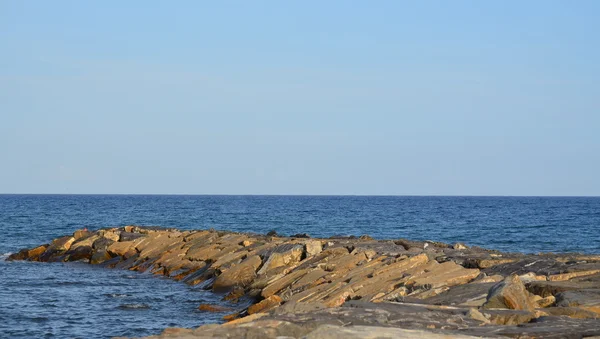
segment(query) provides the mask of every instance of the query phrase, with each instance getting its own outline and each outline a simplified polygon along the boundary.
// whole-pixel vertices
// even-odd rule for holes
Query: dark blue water
[[[308,233],[313,236],[350,235],[368,234],[376,238],[404,238],[441,241],[450,243],[459,242],[507,251],[536,252],[571,252],[600,253],[600,198],[570,197],[344,197],[274,196],[73,196],[51,195],[0,195],[0,254],[14,252],[21,248],[35,246],[83,227],[94,228],[132,224],[169,226],[184,229],[210,228],[265,233],[273,229],[282,234]],[[126,271],[101,269],[81,264],[48,264],[0,261],[0,336],[25,338],[42,337],[78,338],[149,335],[159,333],[162,328],[170,326],[194,327],[209,322],[219,321],[223,314],[205,313],[195,310],[200,303],[219,303],[220,297],[209,292],[145,274]]]

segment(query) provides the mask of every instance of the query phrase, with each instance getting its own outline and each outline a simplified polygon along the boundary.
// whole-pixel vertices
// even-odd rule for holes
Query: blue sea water
[[[218,322],[223,315],[198,311],[197,306],[202,303],[221,303],[219,296],[198,288],[136,272],[103,269],[79,263],[53,263],[7,262],[2,259],[9,253],[41,244],[84,227],[94,229],[107,226],[138,225],[156,225],[189,229],[217,229],[263,233],[274,230],[283,235],[307,233],[314,237],[369,234],[375,238],[434,240],[451,243],[458,242],[506,251],[529,252],[567,252],[600,253],[600,198],[590,197],[462,197],[260,196],[57,195],[56,195],[0,195],[0,256],[0,308],[0,338],[97,338],[117,336],[139,336],[156,334],[168,326],[193,327],[212,322]]]

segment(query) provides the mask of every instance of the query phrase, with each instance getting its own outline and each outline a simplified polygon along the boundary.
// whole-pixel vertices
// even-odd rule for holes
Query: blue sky
[[[309,194],[478,195],[600,195],[600,20],[600,1],[376,1],[224,1],[216,2],[100,1],[0,1],[0,193]]]

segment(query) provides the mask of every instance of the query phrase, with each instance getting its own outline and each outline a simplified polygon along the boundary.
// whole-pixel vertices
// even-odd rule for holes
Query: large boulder
[[[245,259],[244,261],[224,272],[216,278],[213,284],[213,290],[219,292],[227,292],[236,287],[246,287],[253,281],[256,276],[256,271],[263,261],[256,255]]]
[[[78,246],[74,248],[72,248],[65,253],[68,255],[68,261],[84,261],[88,262],[91,259],[93,251],[91,246]]]
[[[485,309],[510,309],[519,310],[534,311],[536,307],[534,300],[530,296],[524,285],[518,276],[514,274],[512,274],[503,281],[493,286],[490,290],[486,301],[481,307]]]
[[[288,246],[286,245],[285,249],[278,251],[273,252],[266,261],[263,266],[258,273],[259,275],[267,272],[276,268],[289,265],[295,263],[299,262],[302,256],[304,250],[302,245],[296,245]]]
[[[94,252],[90,259],[90,264],[100,264],[110,259],[111,259],[111,257],[108,252],[104,249],[101,249]]]
[[[8,258],[9,261],[16,260],[27,260],[38,261],[40,256],[46,251],[49,245],[43,245],[30,249],[24,249],[16,253],[10,255]]]
[[[71,236],[66,236],[64,237],[58,238],[53,241],[52,242],[50,246],[50,248],[51,248],[57,251],[66,251],[70,249],[75,240],[75,238]]]
[[[556,295],[556,305],[560,307],[577,307],[599,314],[600,318],[600,289],[581,289],[583,290],[572,291],[568,291],[562,292]]]
[[[77,240],[84,238],[89,237],[92,233],[85,229],[80,229],[82,230],[77,230],[73,233],[73,237]]]
[[[307,256],[314,256],[318,254],[322,251],[322,245],[321,241],[317,240],[310,240],[305,242],[305,248]]]
[[[111,255],[116,256],[120,256],[126,258],[136,253],[135,246],[138,241],[123,241],[121,242],[115,242],[109,245],[106,249]]]

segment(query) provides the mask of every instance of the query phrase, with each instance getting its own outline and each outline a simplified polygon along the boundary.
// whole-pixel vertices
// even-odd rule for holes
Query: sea
[[[100,268],[80,263],[5,262],[6,257],[22,248],[37,246],[82,228],[95,229],[110,226],[137,225],[155,225],[189,230],[210,228],[243,232],[266,233],[273,230],[282,235],[305,233],[313,237],[356,236],[367,234],[377,239],[410,239],[460,243],[505,251],[533,253],[544,252],[577,252],[600,255],[600,197],[470,197],[448,196],[230,196],[196,195],[0,195],[0,338],[108,338],[116,336],[146,336],[160,333],[165,327],[196,327],[204,324],[221,322],[224,314],[199,311],[197,306],[204,303],[221,305],[237,310],[248,305],[223,302],[222,297],[198,286],[194,287],[144,273]]]

